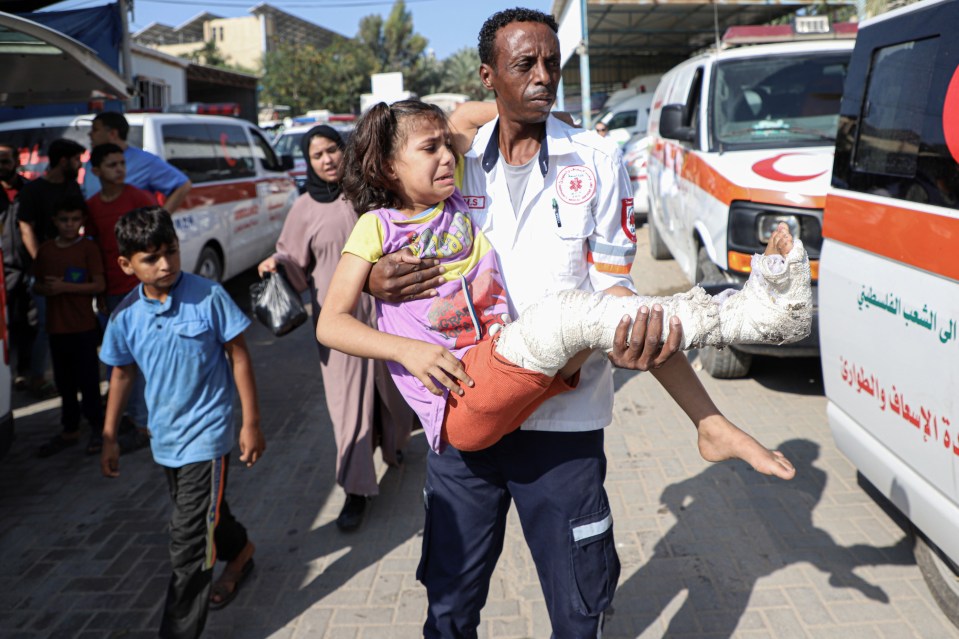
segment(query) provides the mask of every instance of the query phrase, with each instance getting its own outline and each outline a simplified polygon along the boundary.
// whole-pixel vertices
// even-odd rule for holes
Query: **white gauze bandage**
[[[687,292],[665,297],[630,296],[622,297],[576,290],[569,290],[546,296],[523,311],[518,319],[504,327],[499,333],[496,352],[516,365],[552,376],[575,354],[588,349],[612,350],[615,331],[624,316],[634,318],[640,307],[660,304],[664,311],[663,341],[668,333],[668,318],[675,315],[681,320],[683,334],[682,349],[753,343],[780,344],[798,341],[810,334],[812,315],[812,298],[809,260],[801,241],[797,239],[789,255],[753,255],[750,276],[741,290],[728,290],[713,298],[697,286]]]

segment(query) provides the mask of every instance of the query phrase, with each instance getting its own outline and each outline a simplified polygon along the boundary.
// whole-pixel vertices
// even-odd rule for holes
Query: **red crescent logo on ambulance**
[[[800,153],[783,153],[772,157],[758,161],[752,166],[752,170],[758,175],[770,180],[784,182],[797,182],[809,180],[821,176],[827,172],[827,169],[815,174],[799,175],[786,174],[776,169],[775,164],[784,157],[793,156],[802,156],[815,157],[808,154]]]
[[[943,113],[942,117],[943,131],[947,147],[953,159],[959,163],[959,68],[957,68],[952,77],[947,90],[943,106]]]

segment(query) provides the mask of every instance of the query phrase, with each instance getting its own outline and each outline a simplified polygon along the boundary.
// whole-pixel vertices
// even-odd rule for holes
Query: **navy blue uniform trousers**
[[[465,452],[449,447],[441,454],[429,452],[424,497],[426,512],[422,554],[416,576],[427,588],[429,608],[424,633],[425,638],[476,638],[481,611],[488,596],[490,579],[503,546],[507,515],[511,501],[515,502],[527,544],[534,559],[555,638],[598,637],[604,612],[610,605],[620,573],[620,565],[613,540],[611,512],[603,485],[606,469],[602,430],[573,433],[517,430],[483,451]]]

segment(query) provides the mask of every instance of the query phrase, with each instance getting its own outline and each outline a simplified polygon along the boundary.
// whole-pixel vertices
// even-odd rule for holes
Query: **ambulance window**
[[[606,124],[609,130],[636,126],[637,114],[636,110],[617,112]]]
[[[943,109],[946,90],[956,66],[954,61],[947,65],[945,58],[953,55],[946,47],[939,47],[939,36],[898,44],[878,49],[873,53],[853,156],[853,189],[931,205],[959,208],[959,166],[948,150],[945,138]]]
[[[930,83],[939,40],[934,38],[877,49],[873,56],[854,162],[855,169],[869,173],[910,178],[916,175],[925,106],[928,100]]]
[[[165,159],[171,164],[185,173],[194,184],[206,182],[221,178],[213,137],[206,124],[166,124],[162,126],[162,133]]]
[[[703,72],[703,67],[697,67],[694,74],[689,94],[686,103],[686,121],[684,125],[692,127],[696,130],[698,126],[699,118],[699,111],[701,100]]]
[[[265,170],[274,171],[282,171],[282,167],[271,145],[267,142],[265,138],[256,131],[252,130],[250,132],[252,136],[254,144],[254,156],[259,160],[260,164]]]
[[[220,163],[220,171],[224,179],[240,179],[255,176],[256,172],[252,150],[242,127],[236,126],[225,126],[215,125],[211,127],[215,132],[218,148],[218,159]]]

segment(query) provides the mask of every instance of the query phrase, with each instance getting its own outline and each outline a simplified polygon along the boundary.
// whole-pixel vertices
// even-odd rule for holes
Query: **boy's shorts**
[[[517,366],[495,352],[496,339],[489,338],[483,340],[465,354],[461,360],[467,373],[474,381],[473,388],[463,385],[464,395],[449,393],[445,410],[441,435],[444,441],[461,451],[477,451],[493,445],[505,435],[516,430],[546,399],[575,388],[579,379],[579,371],[567,381],[560,375],[552,377]]]

